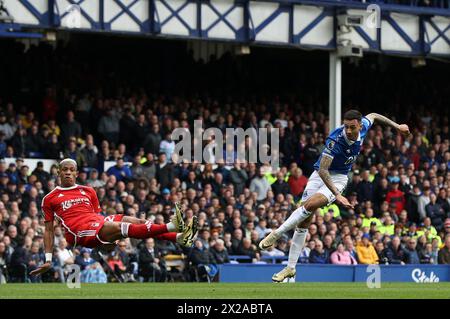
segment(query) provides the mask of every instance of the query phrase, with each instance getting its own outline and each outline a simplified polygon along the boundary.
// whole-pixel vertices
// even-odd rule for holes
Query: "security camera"
[[[362,57],[363,55],[363,50],[362,46],[354,45],[353,44],[345,45],[340,44],[337,48],[337,52],[338,56],[345,57]]]

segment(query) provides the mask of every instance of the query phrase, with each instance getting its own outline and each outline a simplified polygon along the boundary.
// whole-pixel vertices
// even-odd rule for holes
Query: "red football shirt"
[[[404,208],[406,201],[405,202],[405,197],[403,192],[399,190],[392,190],[387,193],[386,200],[389,204],[391,203],[395,203],[396,205],[396,214],[399,215]]]
[[[71,233],[77,233],[83,225],[96,217],[101,211],[101,209],[97,195],[94,189],[90,187],[75,184],[74,186],[66,188],[61,187],[57,187],[45,196],[42,201],[42,210],[44,213],[45,221],[53,221],[55,217],[60,220],[63,226]]]

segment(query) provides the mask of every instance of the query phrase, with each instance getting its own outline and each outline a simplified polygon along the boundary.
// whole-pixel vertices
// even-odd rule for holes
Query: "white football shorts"
[[[328,188],[324,183],[317,171],[314,171],[308,180],[308,182],[302,196],[302,202],[305,202],[308,198],[317,193],[323,194],[328,200],[328,205],[335,201],[335,196]],[[331,178],[334,184],[341,194],[346,187],[348,182],[348,176],[343,174],[333,173],[330,172]]]

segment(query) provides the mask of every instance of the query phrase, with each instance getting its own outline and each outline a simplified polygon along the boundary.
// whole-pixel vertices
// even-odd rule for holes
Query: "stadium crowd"
[[[48,86],[37,113],[27,106],[17,106],[14,100],[0,99],[0,281],[54,281],[64,279],[73,263],[81,266],[83,282],[151,280],[204,280],[217,278],[218,264],[233,262],[269,263],[286,261],[292,233],[280,239],[273,249],[261,252],[257,248],[258,242],[273,229],[277,228],[298,204],[314,164],[322,149],[330,126],[326,114],[291,96],[287,100],[274,95],[265,99],[221,99],[210,96],[180,96],[135,90],[117,91],[115,95],[104,96],[93,91],[78,92],[70,89],[58,92],[53,86]],[[363,149],[353,168],[345,194],[355,206],[355,210],[346,210],[334,204],[315,212],[300,263],[367,264],[450,264],[450,140],[448,112],[442,109],[434,111],[421,105],[405,110],[399,99],[391,98],[397,105],[388,111],[393,118],[409,124],[413,135],[405,139],[391,129],[375,124],[365,140]],[[58,184],[57,165],[46,171],[41,161],[34,167],[25,164],[27,158],[60,160],[67,157],[76,160],[79,166],[78,184],[93,186],[97,192],[104,215],[123,214],[151,220],[155,223],[169,222],[175,201],[182,202],[186,216],[199,216],[200,232],[193,248],[184,249],[173,243],[151,239],[143,241],[123,239],[113,251],[92,250],[80,247],[67,247],[62,225],[56,226],[53,271],[40,278],[29,278],[26,274],[44,262],[42,198]],[[235,163],[236,149],[223,149],[226,162],[202,163],[172,163],[175,145],[170,132],[180,127],[192,130],[194,120],[203,120],[204,128],[273,127],[280,129],[280,170],[272,173],[269,163]],[[204,145],[215,143],[211,137]],[[429,103],[439,107],[439,101]]]

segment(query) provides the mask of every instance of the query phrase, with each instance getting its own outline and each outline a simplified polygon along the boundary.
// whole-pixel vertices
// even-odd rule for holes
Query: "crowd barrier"
[[[446,282],[450,281],[450,265],[427,265],[423,264],[413,265],[340,265],[298,264],[296,268],[297,273],[296,278],[296,282],[365,282],[379,276],[380,282],[415,282],[419,283]],[[278,264],[224,264],[220,266],[220,282],[271,282],[271,278],[273,274],[280,271],[286,265]]]

